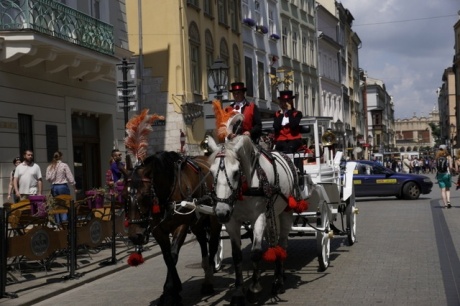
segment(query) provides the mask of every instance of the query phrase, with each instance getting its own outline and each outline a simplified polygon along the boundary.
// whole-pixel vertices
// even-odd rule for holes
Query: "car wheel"
[[[407,182],[403,187],[403,194],[405,199],[414,200],[418,199],[420,195],[420,189],[418,185],[414,182]]]

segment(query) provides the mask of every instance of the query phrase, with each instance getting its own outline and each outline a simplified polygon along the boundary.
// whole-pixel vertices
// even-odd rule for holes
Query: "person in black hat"
[[[280,91],[280,95],[278,98],[281,109],[275,113],[273,125],[275,133],[275,142],[276,140],[275,150],[290,153],[296,152],[302,145],[302,141],[300,131],[300,121],[303,117],[302,113],[294,108],[293,101],[295,97],[291,91]]]
[[[230,106],[231,109],[239,112],[244,115],[244,119],[241,125],[235,125],[234,132],[227,136],[230,139],[234,138],[237,135],[246,135],[250,137],[253,142],[258,142],[257,141],[261,134],[262,128],[261,118],[259,110],[257,106],[254,102],[247,101],[245,96],[246,88],[244,82],[235,82],[231,84],[231,89],[228,91],[232,92],[234,98],[234,102]]]

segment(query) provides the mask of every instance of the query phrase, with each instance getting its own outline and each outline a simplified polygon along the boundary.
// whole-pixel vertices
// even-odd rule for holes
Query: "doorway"
[[[99,118],[89,116],[91,117],[74,115],[72,116],[73,144],[74,174],[75,173],[76,188],[83,191],[77,194],[77,200],[84,198],[85,194],[84,192],[92,189],[101,187],[101,172],[99,126]]]

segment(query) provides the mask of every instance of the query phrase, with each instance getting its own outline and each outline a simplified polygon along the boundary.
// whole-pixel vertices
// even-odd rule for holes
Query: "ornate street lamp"
[[[228,75],[229,67],[225,64],[223,60],[219,58],[217,58],[209,69],[210,76],[208,80],[208,85],[216,91],[216,99],[221,100],[223,96],[223,91],[228,85]]]

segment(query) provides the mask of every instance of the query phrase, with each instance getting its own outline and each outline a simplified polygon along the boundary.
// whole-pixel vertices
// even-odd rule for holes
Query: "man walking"
[[[33,152],[30,150],[25,150],[23,156],[23,162],[17,166],[14,175],[14,188],[16,196],[21,200],[27,199],[31,195],[42,195],[42,176],[40,168],[35,162],[34,164]]]

